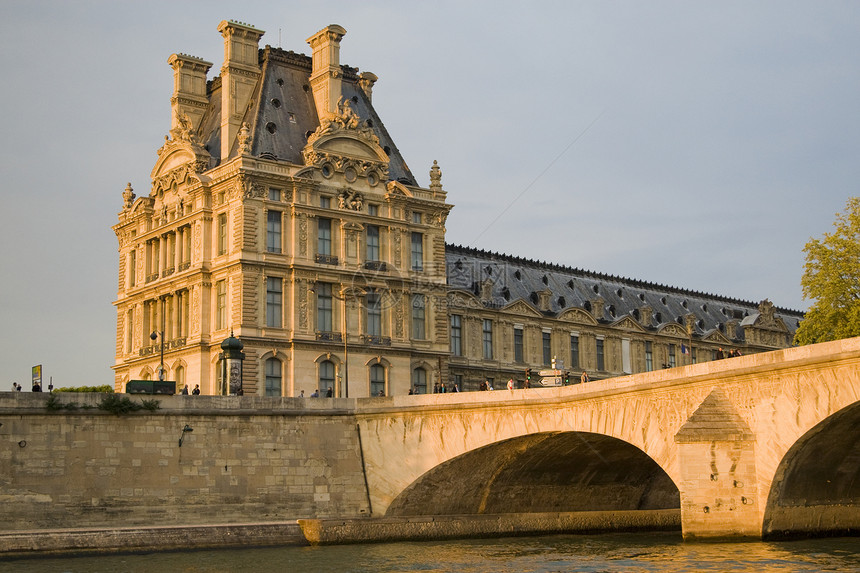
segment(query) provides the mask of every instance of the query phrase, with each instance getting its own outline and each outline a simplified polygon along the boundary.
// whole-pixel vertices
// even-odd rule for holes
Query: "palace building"
[[[446,244],[445,223],[451,209],[436,161],[430,168],[429,187],[420,187],[371,103],[376,75],[340,64],[340,42],[347,31],[333,24],[310,37],[311,57],[259,44],[264,31],[240,22],[224,21],[217,27],[224,39],[225,59],[216,78],[206,79],[212,63],[179,53],[167,59],[174,73],[170,132],[158,152],[148,193],[138,197],[129,183],[115,229],[119,244],[115,386],[121,392],[130,380],[169,379],[211,395],[231,391],[224,378],[222,345],[243,351],[242,393],[268,396],[325,395],[359,397],[433,391],[437,383],[474,391],[482,381],[525,380],[526,369],[541,370],[557,359],[577,382],[584,368],[595,379],[715,359],[731,352],[759,352],[788,346],[803,314],[774,307],[589,272]]]

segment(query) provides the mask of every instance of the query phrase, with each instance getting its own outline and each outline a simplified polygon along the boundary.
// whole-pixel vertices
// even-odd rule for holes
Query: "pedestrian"
[[[447,388],[445,384],[443,382],[441,385],[441,393],[447,393]]]
[[[187,385],[182,386],[181,395],[189,395],[189,393]]]
[[[508,380],[507,385],[508,390],[512,391],[514,389],[514,385],[513,380],[512,378]]]
[[[316,398],[317,398],[320,396],[319,391],[320,390],[316,389],[315,390],[311,395],[311,397]]]
[[[302,398],[306,397],[305,396],[305,394],[304,390],[301,390],[299,396],[297,397]]]
[[[589,377],[586,371],[584,369],[581,375],[580,380],[581,383],[585,383],[589,382]]]
[[[16,391],[20,392],[22,391],[22,387],[21,384],[17,384]]]
[[[198,385],[197,383],[192,391],[192,395],[199,395],[200,393],[199,383]]]
[[[458,393],[460,392],[459,385],[456,383],[453,385],[452,392]]]
[[[333,396],[333,388],[331,387],[329,387],[326,392],[326,397],[330,397],[329,398]]]
[[[42,392],[41,385],[37,382],[35,382],[32,387],[32,392]]]

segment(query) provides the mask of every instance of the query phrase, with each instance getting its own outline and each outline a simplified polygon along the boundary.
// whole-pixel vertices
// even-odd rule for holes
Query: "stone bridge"
[[[559,388],[395,397],[357,401],[356,411],[370,510],[374,517],[480,514],[680,509],[684,538],[774,537],[786,534],[857,533],[860,521],[860,337]]]

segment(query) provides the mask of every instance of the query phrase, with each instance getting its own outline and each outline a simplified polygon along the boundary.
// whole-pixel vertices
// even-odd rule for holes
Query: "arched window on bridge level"
[[[265,363],[265,396],[282,396],[282,364],[280,360],[276,358],[268,358]]]
[[[383,396],[386,394],[385,389],[385,368],[380,364],[372,364],[369,369],[370,391],[370,396]]]
[[[319,386],[320,396],[326,397],[329,389],[334,391],[335,373],[335,367],[332,361],[326,360],[319,363]]]
[[[412,379],[413,388],[417,394],[427,394],[427,372],[425,368],[421,367],[413,368]]]

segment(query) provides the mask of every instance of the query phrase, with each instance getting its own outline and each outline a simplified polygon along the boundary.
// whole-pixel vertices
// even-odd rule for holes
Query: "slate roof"
[[[599,297],[604,300],[604,313],[598,320],[603,323],[610,324],[628,315],[639,321],[640,308],[650,306],[652,310],[652,331],[672,322],[685,325],[685,315],[692,313],[696,318],[695,335],[706,336],[715,330],[725,333],[725,322],[734,319],[738,321],[737,338],[743,341],[743,326],[751,324],[758,313],[758,303],[694,291],[542,262],[456,245],[446,244],[447,279],[449,288],[467,290],[480,297],[481,285],[487,279],[492,280],[492,298],[484,305],[491,308],[501,308],[521,299],[538,308],[537,292],[549,289],[552,293],[548,315],[555,316],[570,308],[590,308],[592,302]],[[774,307],[774,316],[782,319],[792,336],[803,316],[802,312]]]
[[[298,165],[304,164],[301,152],[311,134],[320,126],[312,91],[309,84],[312,61],[310,56],[267,46],[259,51],[260,65],[262,73],[251,99],[252,103],[243,119],[251,127],[252,155],[289,162]],[[342,93],[362,122],[370,126],[379,139],[380,145],[389,155],[389,179],[417,187],[417,182],[366,95],[358,84],[358,69],[342,65]],[[213,157],[213,166],[219,162],[220,148],[221,77],[217,76],[208,83],[209,106],[201,123],[201,140]],[[234,141],[231,155],[236,152],[237,143]]]

